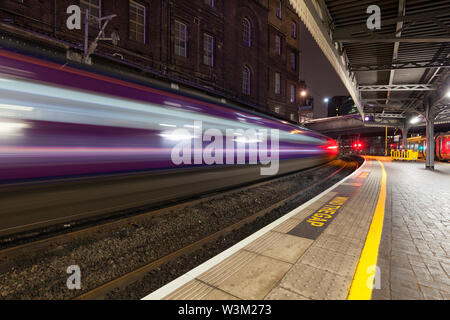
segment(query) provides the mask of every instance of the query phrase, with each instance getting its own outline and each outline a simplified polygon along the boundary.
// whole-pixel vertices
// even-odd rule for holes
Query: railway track
[[[121,277],[104,284],[75,298],[78,300],[87,300],[102,299],[106,298],[109,293],[116,290],[121,290],[132,283],[141,279],[151,271],[181,256],[200,248],[205,244],[217,239],[232,231],[240,228],[244,225],[251,222],[294,199],[300,194],[321,184],[347,167],[348,163],[344,163],[343,166],[328,176],[314,183],[308,187],[292,195],[265,209],[261,210],[254,214],[232,225],[226,227],[219,231],[163,257]]]
[[[156,272],[168,264],[201,250],[204,246],[226,237],[261,218],[293,201],[303,194],[313,191],[330,180],[335,179],[344,172],[349,173],[358,167],[357,161],[339,161],[334,162],[333,170],[322,177],[280,200],[228,225],[221,226],[221,228],[185,244],[174,250],[170,250],[156,258],[140,266],[92,286],[81,294],[69,293],[65,298],[85,300],[86,299],[105,299],[144,279],[150,272]],[[38,259],[40,255],[60,255],[67,251],[71,244],[79,242],[90,237],[105,237],[124,227],[138,226],[146,220],[164,216],[178,210],[184,210],[189,207],[200,205],[206,201],[217,201],[225,196],[247,191],[249,189],[262,187],[287,180],[285,176],[250,186],[228,191],[223,193],[161,209],[135,216],[90,227],[85,229],[40,240],[5,249],[0,251],[0,271],[7,272],[20,260],[27,256],[28,262]],[[330,169],[330,164],[303,171],[302,174],[313,174],[321,170]],[[287,177],[299,175],[295,173]]]

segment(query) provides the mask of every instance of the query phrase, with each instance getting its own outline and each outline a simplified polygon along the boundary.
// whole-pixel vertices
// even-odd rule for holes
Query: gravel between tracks
[[[173,210],[163,215],[151,218],[114,230],[107,234],[92,235],[60,246],[51,252],[40,252],[33,255],[25,255],[15,258],[13,267],[5,268],[0,275],[0,299],[69,299],[142,266],[241,220],[284,199],[335,171],[337,167],[327,166],[313,171],[314,177],[309,170],[281,178],[266,184],[227,194],[219,199],[203,201],[194,205]],[[133,284],[119,292],[112,293],[108,298],[113,299],[139,299],[233,245],[318,194],[350,173],[350,169],[345,169],[325,183],[310,190],[271,212],[190,254],[181,257],[149,273],[144,279]],[[72,265],[79,265],[81,272],[82,290],[69,290],[66,286],[68,275],[65,270]]]

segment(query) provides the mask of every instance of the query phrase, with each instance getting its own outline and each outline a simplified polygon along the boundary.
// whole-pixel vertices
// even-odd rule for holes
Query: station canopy
[[[356,104],[366,125],[371,126],[380,126],[401,127],[427,116],[432,116],[436,124],[450,122],[450,98],[446,96],[450,91],[450,79],[448,69],[450,65],[450,0],[384,0],[380,1],[350,0],[290,0],[291,4],[297,12],[342,80]],[[376,11],[368,7],[375,4],[380,10],[380,29],[372,28],[376,22]],[[368,28],[368,18],[372,24]],[[427,105],[430,111],[426,113]]]

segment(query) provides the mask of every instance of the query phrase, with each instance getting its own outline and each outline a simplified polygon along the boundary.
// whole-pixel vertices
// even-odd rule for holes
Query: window
[[[277,55],[281,55],[281,37],[277,35],[276,35],[275,39],[275,43],[276,51]]]
[[[291,35],[293,39],[294,37],[294,40],[297,36],[297,24],[294,22],[292,22],[292,26]]]
[[[247,47],[251,47],[252,43],[251,41],[252,31],[251,25],[250,21],[246,18],[245,17],[242,21],[243,42]]]
[[[280,73],[275,73],[275,94],[280,94],[281,92],[281,77]]]
[[[246,66],[244,66],[243,69],[243,75],[242,88],[242,92],[247,95],[250,95],[251,91],[251,73],[250,69]]]
[[[210,7],[214,7],[215,5],[215,1],[213,0],[204,0],[205,4],[209,5]]]
[[[145,7],[135,2],[130,0],[129,11],[129,35],[130,39],[140,42],[145,43],[145,34],[146,14]]]
[[[280,114],[281,111],[281,107],[277,106],[274,108],[275,113]]]
[[[282,17],[282,2],[280,1],[278,1],[277,6],[276,16],[281,19]]]
[[[290,118],[292,121],[296,121],[296,118],[294,113],[292,113],[290,114]]]
[[[98,18],[102,17],[101,16],[101,0],[80,0],[80,8],[83,15],[86,9],[88,9],[89,10],[89,14]]]
[[[206,65],[210,66],[214,66],[214,37],[205,33],[204,35],[204,39],[203,48],[204,46],[203,63]]]
[[[291,85],[290,88],[290,101],[291,103],[295,103],[295,97],[296,97],[295,93],[296,89],[295,85]]]
[[[296,54],[295,52],[291,52],[291,68],[292,70],[296,70]]]
[[[174,48],[175,50],[175,54],[183,57],[187,57],[187,25],[176,20],[175,23],[175,44]]]

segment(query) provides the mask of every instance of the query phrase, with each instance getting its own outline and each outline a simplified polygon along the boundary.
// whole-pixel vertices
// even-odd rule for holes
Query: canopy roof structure
[[[450,79],[448,71],[450,67],[450,1],[446,0],[317,0],[290,0],[291,4],[297,12],[340,77],[356,104],[367,126],[382,126],[406,128],[411,125],[411,120],[421,114],[424,120],[439,123],[450,122],[450,98],[445,96],[450,89]],[[369,29],[368,21],[376,11],[368,10],[374,4],[381,10],[380,29]]]

